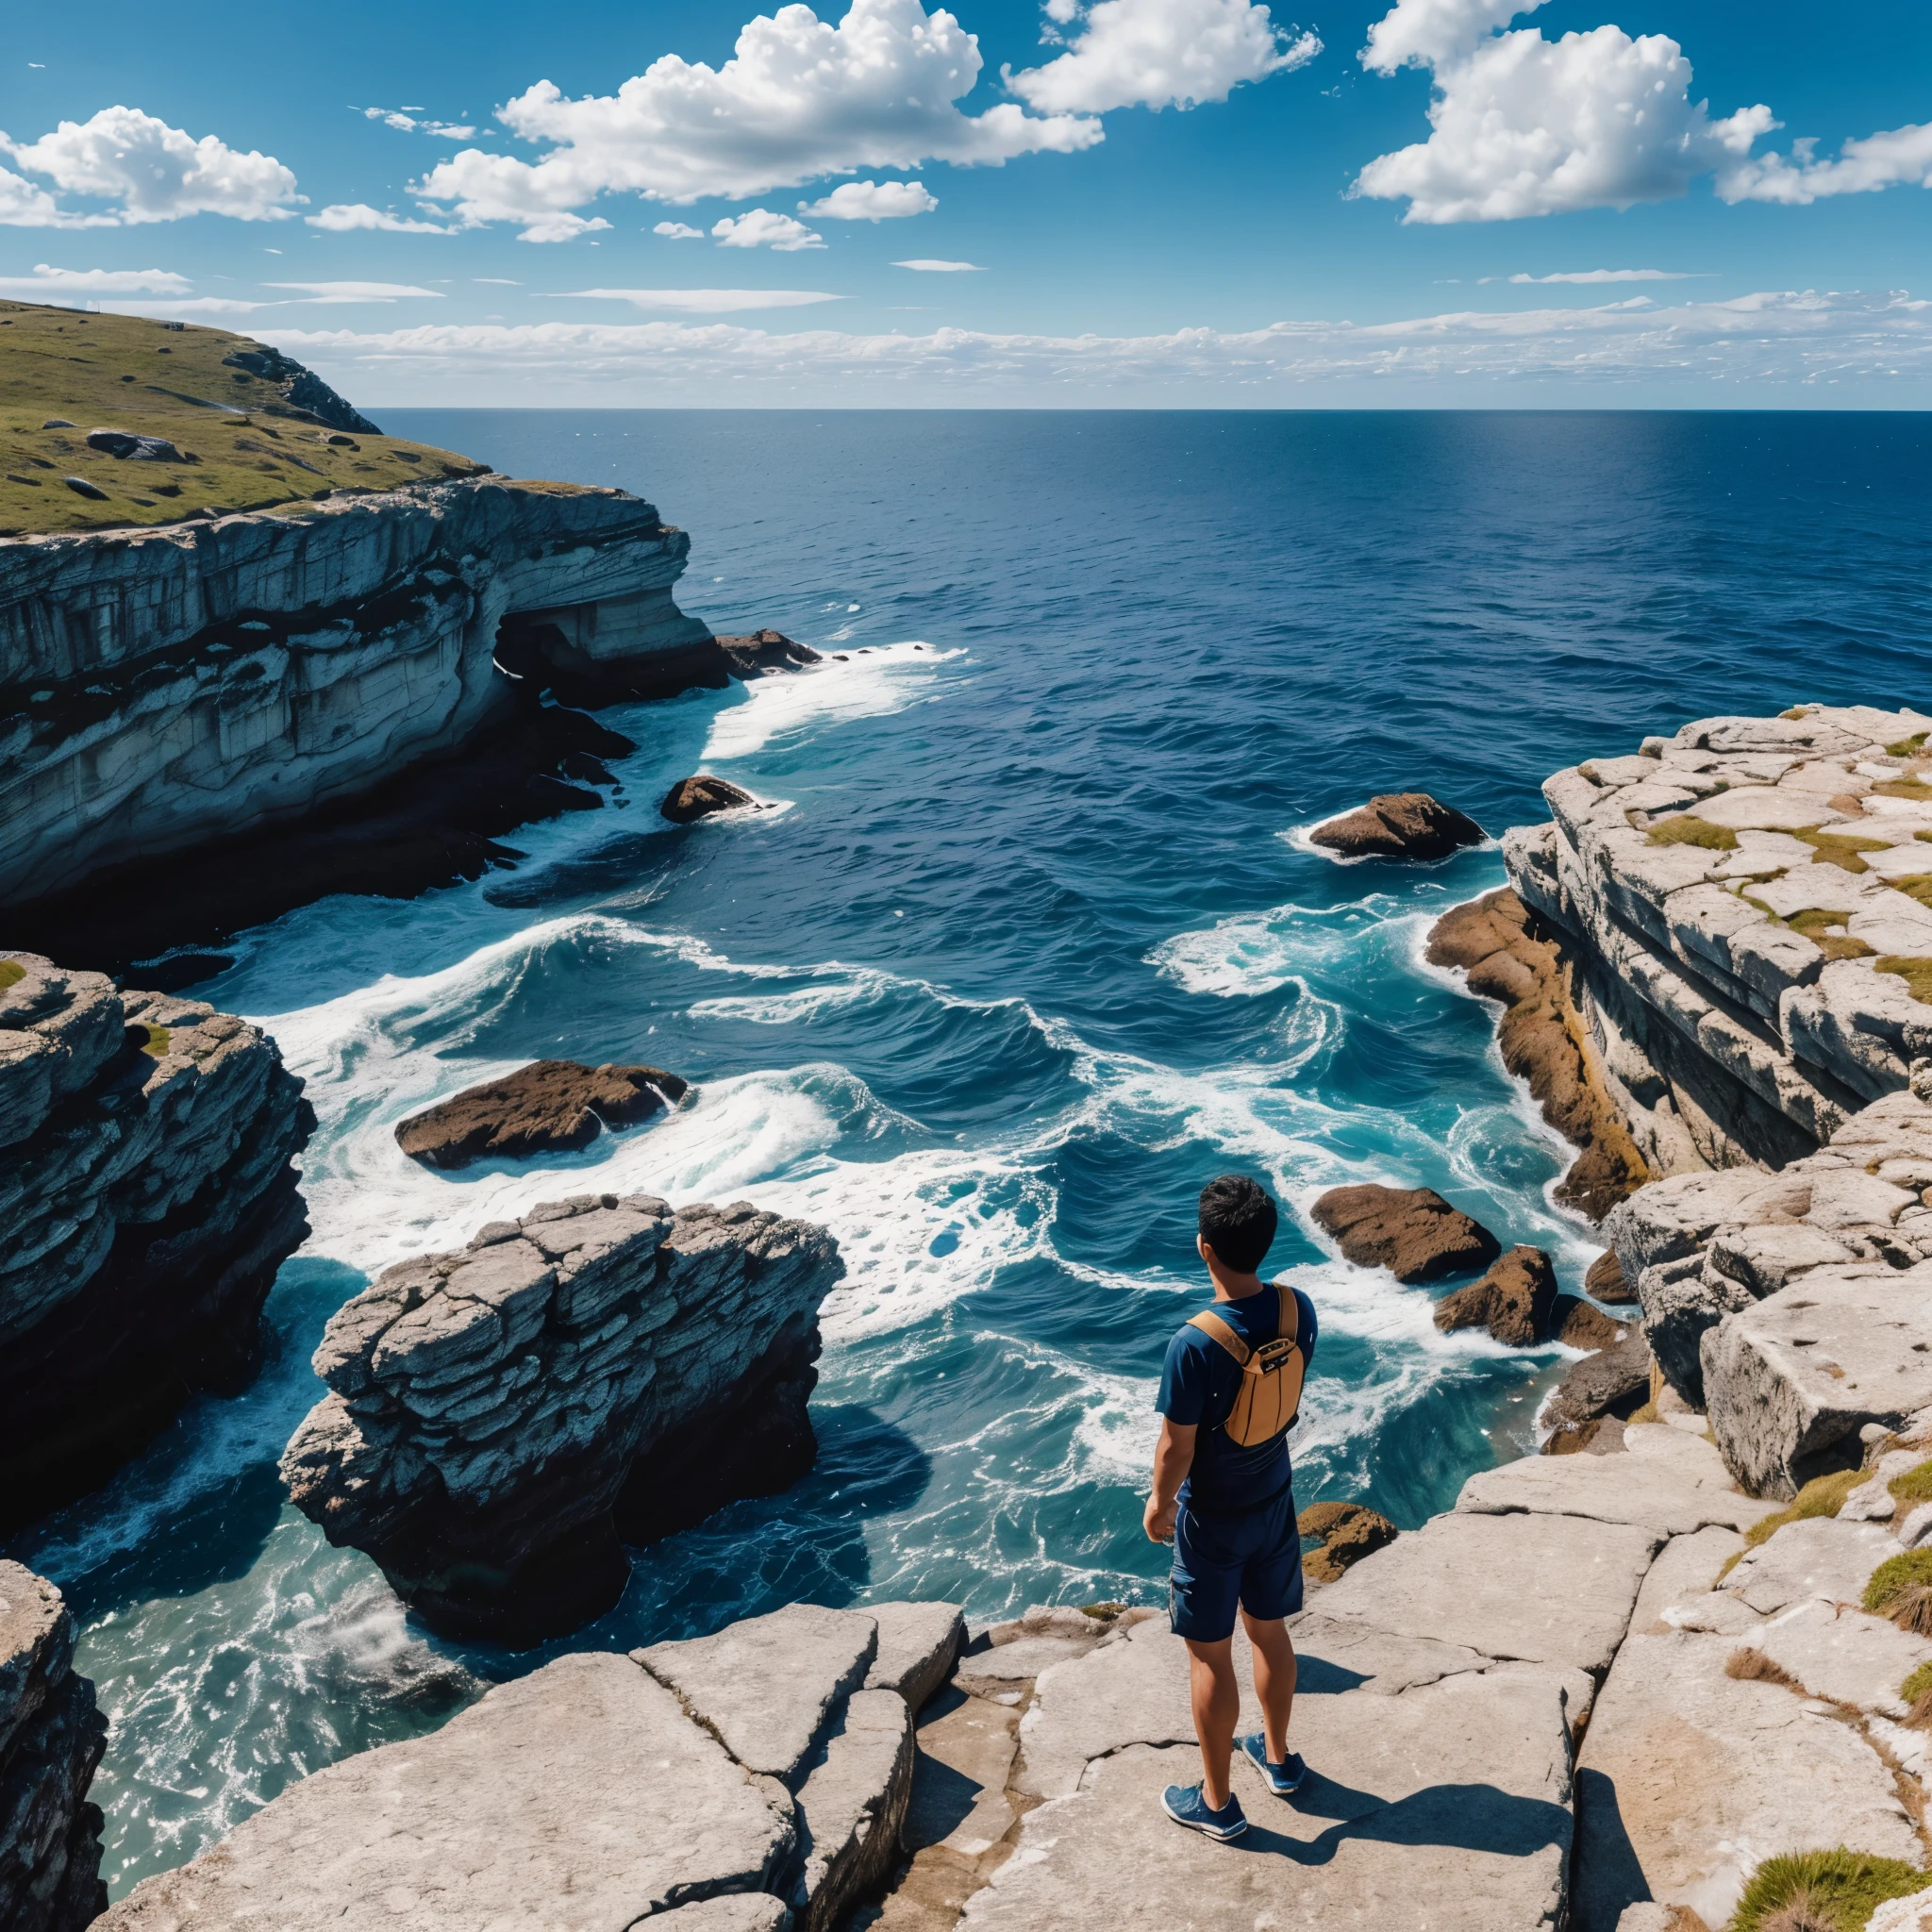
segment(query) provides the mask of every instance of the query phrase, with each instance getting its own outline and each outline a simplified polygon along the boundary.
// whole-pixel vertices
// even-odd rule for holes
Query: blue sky
[[[1932,6],[1912,0],[1825,10],[1772,0],[1558,0],[1512,16],[1507,0],[1424,0],[1298,18],[1248,0],[960,0],[957,12],[892,0],[757,15],[751,4],[396,7],[344,0],[296,32],[263,32],[259,9],[204,6],[190,31],[157,35],[152,8],[104,1],[17,19],[0,77],[0,289],[211,321],[284,344],[373,406],[416,402],[934,404],[1932,406]]]

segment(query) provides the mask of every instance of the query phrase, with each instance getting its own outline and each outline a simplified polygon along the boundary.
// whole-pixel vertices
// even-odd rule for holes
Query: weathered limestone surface
[[[0,1559],[0,1923],[11,1932],[77,1932],[106,1907],[106,1889],[100,1878],[102,1812],[86,1799],[87,1787],[106,1743],[107,1723],[96,1707],[92,1684],[71,1670],[75,1627],[58,1588],[16,1563]]]
[[[438,1626],[525,1641],[573,1627],[614,1603],[629,1572],[622,1542],[645,1542],[698,1521],[726,1501],[783,1490],[809,1468],[817,1451],[806,1407],[816,1379],[818,1307],[844,1271],[826,1231],[738,1205],[671,1209],[656,1198],[583,1195],[536,1208],[520,1221],[488,1224],[464,1249],[399,1263],[342,1307],[327,1326],[314,1364],[331,1391],[292,1437],[281,1465],[293,1500],[336,1541],[369,1550],[408,1601]]]
[[[1543,787],[1553,821],[1505,835],[1505,856],[1516,892],[1556,933],[1576,962],[1579,998],[1600,1066],[1647,1162],[1658,1174],[1755,1163],[1776,1168],[1821,1146],[1857,1107],[1906,1087],[1913,1061],[1932,1052],[1932,1013],[1896,970],[1932,958],[1932,908],[1924,900],[1932,796],[1920,771],[1932,721],[1913,711],[1806,705],[1777,718],[1711,717],[1643,741],[1639,756],[1594,759],[1554,775]]]
[[[1786,1495],[1826,1468],[1857,1461],[1859,1430],[1874,1424],[1893,1428],[1932,1402],[1932,1213],[1920,1195],[1932,1181],[1932,1107],[1909,1090],[1888,1095],[1850,1114],[1824,1147],[1772,1174],[1749,1168],[1674,1176],[1641,1190],[1615,1210],[1605,1225],[1642,1300],[1645,1332],[1666,1378],[1689,1402],[1707,1409],[1711,1429],[1734,1474],[1756,1493]]]
[[[176,1410],[192,1388],[233,1389],[251,1375],[258,1358],[259,1311],[279,1265],[308,1231],[291,1158],[306,1143],[313,1116],[274,1045],[257,1027],[197,1002],[117,989],[100,974],[68,972],[34,954],[0,955],[0,1532],[91,1489]]]
[[[86,873],[300,817],[367,790],[412,762],[455,749],[515,705],[513,687],[494,666],[501,633],[521,643],[523,675],[550,659],[675,661],[710,652],[719,684],[727,669],[706,626],[679,611],[671,594],[690,545],[650,505],[624,492],[488,477],[147,530],[0,541],[0,897],[16,903],[69,889]],[[586,612],[566,641],[557,622]]]
[[[796,1607],[758,1623],[802,1643],[797,1657],[767,1641],[749,1682],[673,1687],[641,1660],[594,1652],[570,1655],[493,1690],[430,1737],[359,1754],[301,1781],[187,1867],[145,1881],[98,1922],[109,1932],[332,1932],[342,1926],[404,1923],[418,1932],[622,1932],[644,1920],[692,1932],[829,1932],[896,1859],[911,1771],[910,1709],[895,1690],[859,1690],[828,1702],[789,1780],[758,1768],[793,1752],[792,1662],[815,1681],[823,1675],[824,1617],[846,1619],[869,1658],[875,1646],[872,1613]],[[899,1629],[955,1630],[957,1608],[934,1606],[945,1615],[893,1619]],[[721,1740],[723,1714],[756,1762],[745,1762]],[[945,1668],[938,1651],[910,1660],[919,1675]],[[674,1643],[639,1657],[690,1651]]]

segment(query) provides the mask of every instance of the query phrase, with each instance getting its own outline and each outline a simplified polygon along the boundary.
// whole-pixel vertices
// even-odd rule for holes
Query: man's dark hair
[[[1225,1174],[1213,1179],[1203,1189],[1199,1203],[1199,1234],[1227,1269],[1242,1274],[1257,1272],[1274,1239],[1278,1218],[1274,1200],[1255,1179],[1243,1174]]]

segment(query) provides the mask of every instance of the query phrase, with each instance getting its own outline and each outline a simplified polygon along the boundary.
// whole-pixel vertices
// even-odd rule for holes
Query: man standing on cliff
[[[1248,1824],[1229,1780],[1241,1693],[1230,1653],[1237,1607],[1248,1632],[1264,1729],[1239,1740],[1276,1796],[1291,1796],[1306,1774],[1302,1758],[1286,1748],[1297,1665],[1284,1620],[1303,1606],[1303,1583],[1287,1435],[1297,1416],[1302,1382],[1317,1339],[1316,1310],[1301,1291],[1260,1281],[1257,1272],[1277,1229],[1277,1208],[1265,1189],[1247,1175],[1223,1175],[1200,1194],[1197,1248],[1215,1290],[1212,1307],[1183,1326],[1169,1344],[1157,1406],[1163,1418],[1143,1524],[1150,1540],[1175,1543],[1170,1591],[1173,1626],[1190,1652],[1192,1710],[1205,1770],[1201,1785],[1167,1787],[1162,1807],[1176,1823],[1223,1841],[1238,1837]]]

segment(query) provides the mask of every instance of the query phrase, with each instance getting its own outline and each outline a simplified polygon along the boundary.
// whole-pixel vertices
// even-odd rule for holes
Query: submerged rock
[[[1314,1203],[1311,1212],[1316,1223],[1338,1241],[1346,1259],[1359,1266],[1389,1268],[1404,1284],[1425,1283],[1485,1267],[1502,1252],[1494,1235],[1431,1189],[1399,1190],[1365,1182],[1327,1191]]]
[[[660,815],[677,824],[689,824],[706,816],[757,805],[754,795],[726,781],[709,774],[694,774],[673,785],[659,807]]]
[[[1346,856],[1374,856],[1428,860],[1441,858],[1460,848],[1481,843],[1488,835],[1472,819],[1424,792],[1376,795],[1350,812],[1318,824],[1308,835],[1310,841]]]
[[[1501,1257],[1479,1280],[1438,1301],[1433,1313],[1436,1326],[1446,1333],[1469,1327],[1483,1327],[1496,1340],[1509,1346],[1527,1347],[1549,1338],[1551,1314],[1557,1300],[1557,1281],[1551,1259],[1542,1249],[1519,1244]]]
[[[292,1437],[280,1465],[293,1500],[336,1542],[367,1550],[405,1599],[436,1629],[525,1644],[575,1627],[614,1603],[629,1574],[624,1548],[692,1525],[730,1500],[779,1492],[810,1468],[817,1450],[806,1406],[817,1378],[818,1307],[845,1271],[824,1229],[737,1205],[670,1209],[650,1196],[581,1195],[485,1227],[464,1249],[410,1259],[388,1270],[332,1318],[313,1360],[331,1391]]]
[[[1297,1515],[1297,1529],[1300,1536],[1321,1538],[1322,1548],[1303,1553],[1302,1565],[1306,1574],[1318,1582],[1336,1582],[1351,1565],[1393,1541],[1399,1532],[1391,1521],[1365,1506],[1343,1501],[1314,1504]]]
[[[688,1090],[686,1081],[663,1070],[642,1065],[604,1064],[593,1068],[571,1060],[541,1060],[499,1079],[475,1086],[398,1124],[394,1135],[403,1152],[431,1167],[457,1170],[481,1158],[522,1158],[544,1152],[575,1150],[589,1144],[604,1127],[629,1125],[678,1102]]]
[[[305,1145],[314,1118],[273,1042],[248,1023],[195,1001],[117,989],[101,974],[67,972],[41,956],[0,954],[0,1211],[8,1236],[0,1280],[0,1534],[91,1490],[175,1414],[193,1389],[231,1391],[252,1376],[260,1353],[259,1313],[277,1269],[308,1232],[291,1158]]]
[[[0,1923],[10,1932],[78,1932],[107,1907],[106,1884],[100,1879],[102,1812],[85,1797],[104,1748],[108,1725],[97,1707],[92,1683],[71,1670],[75,1625],[58,1588],[15,1562],[0,1560]]]

